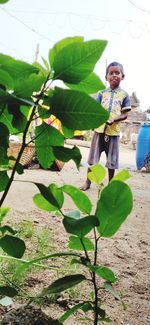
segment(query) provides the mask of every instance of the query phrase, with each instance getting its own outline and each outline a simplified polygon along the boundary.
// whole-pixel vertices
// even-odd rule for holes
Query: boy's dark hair
[[[106,71],[106,76],[107,76],[109,69],[111,66],[118,66],[120,69],[122,73],[122,74],[124,78],[124,70],[122,64],[118,63],[120,62],[115,62],[115,61],[111,63],[107,66]]]

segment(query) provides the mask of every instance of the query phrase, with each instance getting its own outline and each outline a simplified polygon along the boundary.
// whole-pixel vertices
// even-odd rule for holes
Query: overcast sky
[[[131,95],[134,90],[141,103],[142,110],[146,110],[150,105],[150,87],[149,83],[150,67],[150,0],[53,0],[10,0],[6,5],[0,5],[0,52],[7,54],[19,59],[32,63],[34,59],[37,46],[39,43],[39,53],[38,58],[40,62],[42,56],[47,59],[49,49],[60,39],[70,36],[82,35],[86,40],[95,39],[104,39],[108,40],[108,45],[96,67],[95,71],[101,78],[104,82],[106,65],[113,61],[118,61],[123,64],[125,72],[125,79],[122,83],[122,87]]]

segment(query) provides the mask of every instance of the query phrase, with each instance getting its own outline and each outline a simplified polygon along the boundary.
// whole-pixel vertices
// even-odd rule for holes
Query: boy
[[[108,177],[109,181],[113,178],[115,171],[118,167],[119,153],[119,145],[120,125],[120,121],[126,120],[128,112],[131,108],[129,95],[125,91],[120,88],[120,83],[124,78],[124,72],[123,67],[120,63],[116,62],[111,62],[108,66],[106,70],[106,75],[105,77],[109,84],[109,88],[103,90],[99,93],[97,97],[97,101],[110,113],[109,120],[104,124],[95,130],[92,138],[90,151],[87,163],[91,165],[98,163],[102,152],[105,151],[107,159],[106,167],[108,168]],[[80,189],[84,191],[90,188],[91,183],[89,179],[87,178],[85,183]],[[87,172],[90,170],[90,166]]]

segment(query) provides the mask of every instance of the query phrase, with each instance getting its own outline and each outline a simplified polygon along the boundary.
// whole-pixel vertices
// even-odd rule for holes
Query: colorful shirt
[[[130,99],[129,95],[123,90],[119,87],[113,90],[110,88],[105,89],[98,93],[97,100],[110,114],[109,119],[110,121],[119,117],[121,113],[126,112],[131,110]],[[115,122],[111,125],[108,125],[104,124],[94,130],[99,133],[104,133],[104,129],[106,135],[115,136],[120,134],[120,122]]]

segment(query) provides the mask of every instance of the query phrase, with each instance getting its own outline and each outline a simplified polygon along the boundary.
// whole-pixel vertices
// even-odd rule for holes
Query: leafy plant
[[[25,171],[20,161],[25,148],[34,141],[38,161],[43,168],[49,168],[57,158],[65,163],[72,159],[79,170],[81,155],[79,149],[75,146],[71,149],[65,147],[65,138],[73,136],[74,130],[90,130],[106,122],[109,116],[106,110],[89,95],[104,87],[100,79],[93,72],[95,65],[101,56],[108,42],[101,40],[93,40],[85,42],[83,38],[79,36],[60,40],[49,52],[48,61],[43,58],[43,66],[37,63],[29,64],[0,53],[0,166],[0,190],[2,194],[0,200],[0,219],[2,220],[8,211],[3,206],[5,199],[14,180],[16,172],[20,175]],[[89,296],[88,301],[81,301],[59,318],[59,322],[64,323],[67,318],[79,309],[91,315],[83,319],[92,321],[95,325],[101,322],[111,321],[102,308],[99,293],[100,289],[111,292],[116,297],[120,298],[113,288],[116,278],[112,270],[98,263],[98,244],[101,237],[111,237],[116,233],[131,211],[132,207],[132,194],[128,185],[123,182],[129,177],[125,171],[111,181],[99,194],[95,210],[87,195],[71,185],[66,185],[59,187],[55,184],[46,185],[34,182],[39,191],[33,199],[37,207],[49,212],[59,212],[62,217],[62,222],[66,232],[70,235],[68,245],[70,251],[54,253],[27,261],[22,259],[26,247],[24,242],[6,225],[0,228],[1,232],[0,246],[5,254],[22,262],[15,273],[19,274],[34,265],[40,265],[41,261],[53,258],[72,256],[72,263],[82,267],[83,273],[69,274],[59,278],[42,290],[38,297],[32,297],[31,302],[36,298],[40,298],[49,295],[56,295],[73,287],[84,281],[93,287],[93,294]],[[22,133],[22,141],[17,158],[8,155],[9,141],[10,135],[18,135]],[[105,175],[105,171],[101,165],[91,167],[89,178],[99,186]],[[66,213],[62,210],[66,194],[72,199],[78,210]],[[53,115],[62,122],[63,134],[45,121]],[[12,286],[0,286],[0,294],[12,297]],[[30,140],[27,135],[34,122],[40,119],[40,124],[35,126],[34,138]],[[53,87],[53,83],[60,80],[64,83],[64,87]],[[12,162],[14,163],[11,172],[7,173]],[[19,290],[13,291],[13,297],[17,294]],[[101,286],[100,280],[104,281]],[[89,233],[94,235],[88,237]]]

